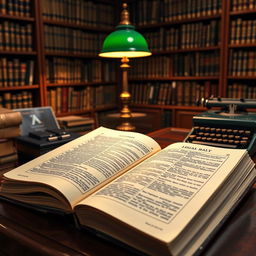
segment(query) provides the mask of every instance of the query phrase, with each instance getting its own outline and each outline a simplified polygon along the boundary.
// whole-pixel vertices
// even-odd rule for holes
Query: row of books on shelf
[[[43,12],[43,16],[45,19],[49,19],[58,21],[79,24],[79,25],[100,26],[113,27],[114,23],[114,8],[113,4],[94,2],[96,1],[80,0],[75,0],[77,1],[69,0],[62,1],[56,0],[43,0],[42,2]]]
[[[34,68],[34,60],[29,59],[9,58],[0,58],[0,87],[11,87],[20,86],[33,85],[34,81],[34,73],[35,75]]]
[[[131,5],[132,12],[136,18],[134,20],[135,24],[144,25],[161,22],[166,22],[199,17],[220,14],[222,7],[222,0],[191,0],[193,1],[170,0],[169,1],[155,0],[151,1],[143,0],[141,1],[134,1]]]
[[[25,108],[29,108],[34,106],[33,101],[33,96],[32,92],[28,91],[23,91],[21,92],[1,92],[0,95],[0,107],[9,108],[7,109]]]
[[[32,24],[30,23],[25,24],[5,20],[7,21],[0,21],[0,50],[17,51],[32,51],[33,49],[32,28]]]
[[[255,9],[256,7],[256,1],[254,0],[234,0],[232,1],[231,2],[231,10],[234,11],[251,10]]]
[[[215,51],[213,52],[198,52],[182,54],[174,54],[173,59],[173,75],[176,76],[218,76],[219,74],[219,53]]]
[[[155,77],[159,76],[164,77],[168,77],[170,74],[171,67],[170,65],[171,61],[171,57],[169,56],[158,56],[154,55],[152,56],[146,60],[141,58],[131,60],[134,62],[131,64],[133,67],[130,71],[129,69],[130,77],[131,78],[135,78],[139,77],[140,78],[147,78],[149,73],[151,77]]]
[[[116,74],[115,70],[116,70],[115,66],[113,62],[108,62],[94,59],[90,60],[74,59],[65,58],[61,57],[55,57],[51,58],[46,58],[46,75],[47,83],[68,83],[91,82],[110,82],[116,80]]]
[[[84,88],[64,87],[57,87],[55,88],[51,88],[47,90],[47,101],[49,105],[51,105],[52,108],[55,113],[70,112],[75,111],[86,110],[90,109],[92,102],[91,103],[90,92],[91,88],[89,87]]]
[[[167,48],[174,49],[183,49],[201,47],[218,46],[220,39],[220,22],[217,20],[212,20],[208,23],[201,23],[203,22],[195,23],[190,23],[182,25],[178,28],[170,28],[169,34],[167,31],[168,43],[169,47]]]
[[[132,95],[132,104],[142,104],[165,105],[196,105],[200,102],[201,98],[207,98],[211,96],[217,95],[218,85],[215,83],[210,83],[209,81],[198,83],[200,82],[182,81],[174,81],[170,83],[159,82],[145,83],[137,83],[131,84],[130,90]]]
[[[185,24],[180,27],[180,34],[179,32],[180,40],[180,45],[181,49],[199,47],[217,46],[219,44],[220,38],[220,22],[217,20],[212,20],[208,23],[201,23],[203,22]]]
[[[236,98],[243,99],[241,98],[248,99],[256,99],[256,83],[249,83],[251,84],[245,83],[231,83],[233,84],[229,84],[227,88],[227,97],[230,98]]]
[[[47,98],[48,102],[52,107],[55,113],[64,113],[77,111],[90,110],[97,107],[104,107],[108,106],[115,105],[117,100],[116,95],[116,85],[99,85],[101,86],[89,87],[83,88],[85,87],[60,87],[52,88],[48,89],[47,94]]]
[[[246,44],[255,43],[256,41],[256,20],[248,19],[237,18],[237,19],[231,21],[231,27],[230,44]]]
[[[156,56],[150,57],[150,61],[140,60],[141,59],[135,60],[133,69],[130,72],[130,76],[132,79],[148,77],[147,73],[150,74],[151,78],[156,77],[168,77],[172,75],[177,76],[219,76],[219,54],[216,50],[212,52],[201,52],[183,53],[175,54],[172,56]]]
[[[181,26],[177,26],[169,28],[163,28],[163,27],[158,30],[150,32],[144,32],[143,34],[149,43],[149,46],[152,51],[163,50],[169,50],[184,49],[200,47],[218,46],[220,39],[220,27],[219,29],[220,22],[217,20],[213,20],[208,23],[199,22],[195,23],[182,24]]]
[[[1,0],[0,5],[0,15],[3,14],[18,16],[22,16],[29,17],[31,14],[31,0]]]
[[[84,31],[80,29],[76,29],[65,27],[56,26],[48,25],[44,25],[44,35],[45,51],[60,51],[76,53],[97,53],[100,51],[102,43],[106,35],[101,33],[96,33],[92,32]]]
[[[238,76],[256,76],[256,50],[230,50],[230,52],[229,75]]]

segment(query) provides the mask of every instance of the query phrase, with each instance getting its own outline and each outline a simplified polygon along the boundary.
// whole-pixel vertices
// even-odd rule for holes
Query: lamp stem
[[[129,60],[127,57],[123,57],[121,61],[123,63],[120,65],[122,72],[122,91],[120,95],[121,102],[122,106],[120,113],[120,116],[122,120],[122,124],[117,127],[118,130],[122,130],[129,131],[135,130],[135,128],[130,122],[131,116],[132,118],[131,112],[129,108],[129,106],[131,98],[131,94],[129,93],[128,84],[128,69],[130,68],[129,63],[128,65]]]

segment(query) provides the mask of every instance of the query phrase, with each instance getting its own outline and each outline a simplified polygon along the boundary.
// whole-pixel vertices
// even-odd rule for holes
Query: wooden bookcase
[[[129,4],[133,18],[133,23],[136,27],[147,39],[153,53],[152,57],[133,61],[130,77],[130,85],[133,102],[133,108],[140,109],[151,109],[158,110],[165,120],[163,125],[190,128],[192,123],[192,117],[196,114],[206,109],[199,104],[201,99],[213,96],[240,98],[256,98],[255,90],[256,60],[255,40],[256,22],[255,16],[256,6],[253,1],[226,0],[200,1],[195,0],[187,1],[179,1],[173,0],[161,1],[157,0],[153,1],[142,0],[137,2],[130,0]],[[236,34],[236,43],[231,43],[231,37]]]
[[[229,29],[229,37],[227,41],[227,58],[229,63],[225,78],[227,94],[228,97],[243,98],[252,98],[256,99],[256,18],[256,1],[246,1],[242,2],[232,0],[230,5],[227,5],[227,11],[230,15],[227,21],[227,25]]]
[[[72,114],[94,114],[98,112],[116,108],[116,86],[117,76],[115,63],[97,56],[104,38],[112,30],[116,23],[116,18],[113,14],[116,9],[116,2],[108,0],[86,1],[31,0],[23,1],[26,7],[19,5],[22,1],[3,1],[4,4],[0,10],[0,104],[5,107],[13,108],[26,107],[32,107],[51,105],[57,116]],[[25,26],[29,26],[27,30],[22,31]],[[24,41],[25,46],[19,44]]]
[[[162,126],[172,126],[190,128],[192,116],[206,109],[199,105],[200,99],[215,96],[238,98],[256,98],[256,1],[222,0],[192,0],[188,1],[176,0],[138,0],[128,0],[132,23],[146,38],[154,55],[147,58],[130,59],[131,67],[129,74],[129,84],[132,95],[132,107],[135,111],[158,113]],[[0,104],[11,108],[52,105],[58,116],[70,114],[92,114],[117,108],[115,93],[118,69],[119,63],[96,57],[104,36],[114,29],[119,20],[120,2],[108,0],[81,1],[83,8],[78,8],[77,1],[26,0],[22,6],[17,5],[20,1],[3,1],[6,6],[2,5],[0,11]],[[66,40],[73,41],[76,37],[79,47],[71,50],[65,44]],[[111,7],[117,15],[106,15]],[[76,104],[68,104],[67,100]],[[53,39],[53,34],[59,35]],[[81,97],[85,99],[82,105]],[[67,7],[59,3],[66,3]],[[111,18],[106,20],[101,17]]]
[[[29,107],[43,105],[42,96],[40,92],[42,84],[39,76],[34,74],[39,74],[41,69],[40,54],[39,23],[36,13],[37,7],[37,1],[24,1],[23,5],[18,5],[17,2],[11,1],[2,1],[0,13],[0,94],[0,104],[6,107],[10,108]]]

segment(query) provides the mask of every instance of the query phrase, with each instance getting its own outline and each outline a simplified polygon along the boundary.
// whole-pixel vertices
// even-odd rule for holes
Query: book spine
[[[15,86],[19,86],[19,79],[20,71],[19,73],[20,65],[20,60],[16,58],[14,59],[13,60],[13,81],[14,79],[13,84]]]
[[[7,83],[8,87],[13,87],[14,85],[13,69],[13,61],[10,59],[8,59],[7,62]]]
[[[2,14],[6,14],[7,12],[7,5],[6,1],[8,0],[1,0],[0,3],[0,13]]]
[[[15,153],[17,153],[16,145],[15,140],[11,139],[0,139],[0,157],[9,155]]]
[[[18,158],[18,154],[16,153],[14,153],[12,154],[0,157],[0,165],[13,162],[17,162]],[[0,129],[0,133],[1,135],[1,131]]]
[[[18,112],[8,112],[4,113],[1,109],[0,116],[0,129],[9,127],[14,126],[18,126],[20,125],[22,121],[22,117],[20,113]]]
[[[2,58],[1,68],[2,68],[3,81],[3,85],[4,87],[8,87],[7,72],[7,58]]]

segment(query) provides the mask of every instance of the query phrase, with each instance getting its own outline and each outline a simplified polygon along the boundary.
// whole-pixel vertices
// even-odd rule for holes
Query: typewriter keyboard
[[[248,147],[251,138],[253,133],[252,130],[238,129],[223,128],[215,127],[195,126],[192,131],[190,135],[185,139],[185,142],[187,142],[205,145],[222,147],[229,148],[236,148],[243,149]]]

